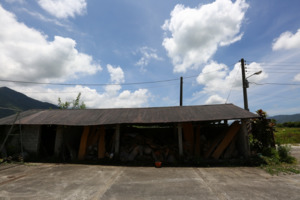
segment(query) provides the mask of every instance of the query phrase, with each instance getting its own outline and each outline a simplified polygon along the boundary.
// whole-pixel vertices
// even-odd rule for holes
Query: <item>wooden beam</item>
[[[80,145],[79,149],[78,158],[79,160],[83,160],[84,159],[86,155],[87,141],[89,134],[90,128],[89,126],[85,126],[81,137]]]
[[[98,148],[98,159],[101,159],[105,157],[105,128],[104,126],[100,126],[98,132],[100,136],[99,135]]]
[[[238,132],[241,126],[238,121],[233,122],[229,128],[229,129],[224,138],[220,144],[217,148],[212,155],[213,158],[217,159],[221,156],[224,151],[228,146],[233,139],[234,137]]]
[[[178,138],[179,152],[179,157],[182,158],[183,156],[183,149],[182,134],[182,126],[179,122],[178,127]]]

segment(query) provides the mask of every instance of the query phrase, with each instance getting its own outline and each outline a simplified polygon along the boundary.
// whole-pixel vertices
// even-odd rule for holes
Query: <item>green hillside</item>
[[[6,87],[1,87],[0,90],[0,118],[14,114],[16,112],[12,110],[8,110],[11,109],[15,109],[25,111],[25,110],[34,109],[47,109],[51,108],[54,109],[58,108],[56,105],[44,102],[39,101],[29,97],[23,94]],[[10,108],[8,109],[3,109],[4,108]]]
[[[278,115],[270,117],[270,119],[275,119],[277,122],[278,123],[282,124],[280,123],[291,122],[299,122],[300,120],[300,114],[295,114],[291,115]]]

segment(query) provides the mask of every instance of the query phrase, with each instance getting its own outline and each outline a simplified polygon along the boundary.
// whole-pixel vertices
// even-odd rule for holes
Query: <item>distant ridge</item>
[[[299,114],[287,115],[278,115],[270,117],[268,118],[273,119],[274,119],[278,122],[277,123],[294,122],[299,122],[300,120],[300,112]]]
[[[22,110],[23,111],[31,109],[55,109],[59,108],[56,105],[45,102],[42,102],[29,97],[19,92],[18,92],[6,87],[0,87],[0,107],[12,109]],[[0,109],[0,118],[11,115],[16,113],[15,111],[6,109]]]

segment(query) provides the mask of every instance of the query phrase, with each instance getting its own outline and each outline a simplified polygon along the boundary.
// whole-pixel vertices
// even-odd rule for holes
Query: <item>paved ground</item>
[[[271,176],[259,168],[239,167],[199,168],[169,168],[139,167],[117,167],[93,165],[51,164],[31,164],[29,165],[8,165],[0,167],[0,199],[79,199],[169,199],[266,199],[300,199],[300,175],[289,175]],[[293,154],[300,157],[300,146],[293,149]]]

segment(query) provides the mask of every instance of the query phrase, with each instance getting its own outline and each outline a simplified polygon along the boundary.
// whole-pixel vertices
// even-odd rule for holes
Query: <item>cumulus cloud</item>
[[[186,7],[182,5],[176,5],[171,14],[171,18],[165,21],[164,25],[161,27],[166,31],[166,35],[171,32],[171,37],[166,36],[163,41],[163,45],[167,51],[169,56],[172,60],[174,67],[174,72],[185,72],[189,69],[197,68],[202,64],[208,62],[216,52],[219,46],[225,46],[235,42],[242,38],[242,34],[240,30],[248,4],[243,0],[238,0],[233,3],[229,0],[216,0],[215,2],[194,8]]]
[[[275,50],[283,50],[296,49],[300,49],[300,29],[298,29],[298,31],[294,34],[288,31],[283,33],[277,38],[274,41],[272,45],[272,48],[275,52]]]
[[[0,69],[1,71],[0,78],[5,79],[10,79],[30,81],[42,81],[46,82],[53,81],[64,81],[71,78],[76,78],[80,76],[94,74],[102,69],[100,65],[95,63],[90,55],[78,52],[76,48],[76,43],[73,39],[57,36],[56,35],[51,42],[46,35],[17,21],[16,17],[11,13],[5,10],[0,5],[0,27],[2,27],[0,34]]]
[[[215,63],[217,62],[212,62],[205,66],[202,71],[197,78],[197,83],[203,85],[204,85],[204,92],[209,93],[221,93],[225,94],[231,89],[240,89],[242,85],[242,77],[240,68],[241,68],[240,63],[236,63],[233,69],[231,71],[225,64]],[[253,62],[247,65],[247,70],[246,77],[250,76],[248,79],[249,82],[259,82],[264,79],[268,77],[267,73],[263,69],[259,63]],[[252,74],[259,71],[262,71],[262,73],[258,75],[252,76]]]
[[[107,67],[107,69],[110,74],[110,78],[113,83],[123,83],[125,80],[124,73],[120,66],[114,68],[112,65],[108,64]]]
[[[224,104],[226,100],[226,99],[223,98],[218,95],[213,95],[209,97],[205,103],[206,104]]]
[[[162,60],[162,58],[157,55],[156,51],[157,50],[149,47],[143,46],[145,47],[141,47],[137,52],[141,54],[141,57],[138,62],[134,63],[136,64],[134,65],[141,66],[141,70],[144,71],[145,71],[145,69],[144,67],[148,65],[151,60]]]
[[[224,97],[227,96],[230,90],[239,90],[242,88],[242,84],[241,67],[240,63],[235,64],[234,68],[231,70],[224,64],[220,63],[212,62],[205,66],[202,71],[197,78],[197,83],[204,86],[203,93],[209,94],[210,96],[206,102],[207,104],[216,103],[225,103]],[[249,83],[253,82],[257,83],[264,79],[268,77],[268,75],[263,69],[259,63],[253,62],[247,65],[247,70],[246,77],[250,77],[248,79]],[[263,71],[259,75],[251,76],[254,72]]]
[[[86,8],[87,4],[86,0],[38,0],[38,4],[45,10],[52,15],[58,18],[62,18],[75,17],[75,15],[82,15],[86,12]]]
[[[300,83],[300,73],[298,74],[294,77],[294,81],[299,81]]]

